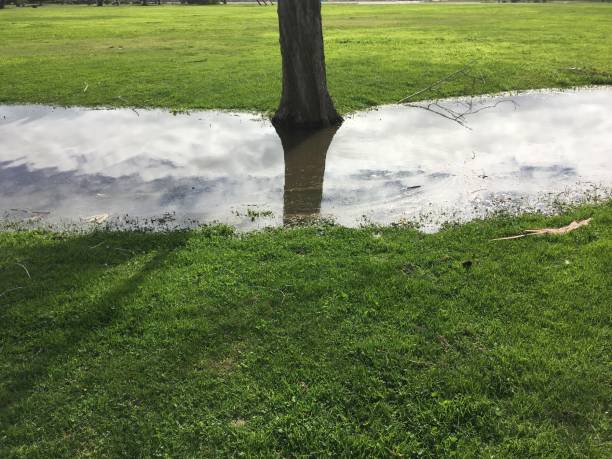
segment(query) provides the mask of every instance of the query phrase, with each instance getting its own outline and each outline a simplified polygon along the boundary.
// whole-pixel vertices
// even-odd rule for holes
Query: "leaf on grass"
[[[569,225],[559,228],[548,228],[532,229],[524,230],[523,234],[507,237],[492,239],[492,241],[509,240],[521,238],[534,235],[545,235],[549,234],[558,235],[565,234],[575,230],[583,226],[589,225],[593,218],[588,219],[579,221],[572,221]]]

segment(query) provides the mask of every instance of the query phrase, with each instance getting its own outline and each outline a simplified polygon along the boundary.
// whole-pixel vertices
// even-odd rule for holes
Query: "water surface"
[[[93,215],[118,225],[191,226],[197,223],[223,222],[245,228],[278,225],[311,216],[330,218],[343,225],[413,223],[430,230],[449,220],[465,221],[499,211],[554,210],[559,202],[583,200],[608,191],[612,185],[612,90],[606,88],[564,92],[537,92],[469,100],[440,101],[437,105],[387,106],[350,116],[340,128],[314,132],[277,132],[268,121],[251,114],[219,112],[174,114],[161,110],[100,110],[35,106],[0,106],[0,215],[4,221],[53,226],[87,225]],[[453,122],[458,113],[466,114]]]

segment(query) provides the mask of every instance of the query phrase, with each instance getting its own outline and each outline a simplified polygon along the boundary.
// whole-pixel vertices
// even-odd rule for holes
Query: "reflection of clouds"
[[[603,89],[549,94],[532,93],[510,97],[518,104],[501,104],[468,117],[469,130],[430,112],[395,106],[382,107],[375,111],[361,113],[351,117],[339,132],[329,152],[326,173],[323,213],[339,215],[342,222],[353,221],[365,213],[374,221],[388,222],[401,217],[412,217],[418,209],[430,208],[440,212],[471,207],[494,195],[521,196],[562,191],[569,186],[588,181],[610,185],[612,177],[612,121],[610,110],[612,103],[612,90]],[[361,197],[345,199],[351,189],[368,190],[370,207],[361,205]],[[420,186],[419,193],[413,193],[399,202],[391,197],[415,186]],[[481,106],[491,105],[500,99],[482,99]],[[381,186],[383,182],[395,184],[395,192]],[[443,102],[455,108],[451,102]],[[347,208],[348,201],[353,208]]]
[[[277,222],[282,221],[284,160],[280,139],[270,124],[247,115],[213,112],[174,115],[160,110],[145,111],[117,110],[51,109],[39,106],[0,107],[0,209],[21,208],[53,211],[54,216],[75,217],[100,213],[142,215],[157,215],[168,212],[233,223],[232,209],[255,205],[275,213]],[[385,223],[402,218],[411,218],[426,210],[436,214],[450,213],[469,219],[501,197],[526,197],[533,200],[541,193],[556,193],[583,181],[612,185],[612,90],[600,89],[559,93],[533,93],[510,97],[519,105],[503,104],[468,117],[469,130],[427,111],[415,108],[388,106],[350,116],[337,133],[326,157],[322,215],[334,215],[342,224],[354,224],[365,214],[373,221]],[[483,107],[500,99],[484,99]]]
[[[103,173],[115,176],[140,173],[146,181],[165,175],[167,167],[155,168],[155,162],[171,161],[174,168],[173,176],[203,175],[208,176],[253,173],[265,175],[282,169],[282,155],[278,155],[280,144],[272,127],[261,122],[251,120],[249,115],[234,116],[228,113],[217,112],[173,115],[159,110],[139,111],[139,116],[130,110],[111,110],[55,109],[45,117],[40,117],[41,107],[31,107],[37,122],[30,122],[27,108],[2,107],[0,112],[8,117],[0,123],[3,141],[2,160],[13,157],[17,163],[26,161],[32,168],[55,167],[61,170],[75,170],[87,174]]]
[[[103,213],[139,216],[153,216],[168,212],[175,212],[205,221],[225,219],[232,208],[244,206],[253,202],[279,214],[281,210],[282,188],[282,175],[271,177],[252,177],[247,180],[237,177],[174,177],[169,175],[149,181],[143,180],[139,173],[114,177],[98,174],[79,174],[74,171],[60,171],[55,168],[46,168],[33,171],[25,165],[0,168],[0,209],[52,210],[53,216],[78,217]]]
[[[554,179],[560,179],[569,177],[573,177],[577,176],[575,167],[569,167],[558,165],[553,165],[551,166],[521,166],[518,175],[522,178],[528,178],[532,179],[538,177]]]
[[[0,171],[0,208],[52,209],[54,215],[72,217],[101,213],[149,216],[171,211],[194,216],[204,220],[226,220],[232,208],[255,202],[280,214],[281,208],[283,164],[282,150],[273,128],[246,115],[235,116],[227,113],[210,113],[173,115],[159,110],[134,112],[130,110],[93,110],[73,109],[49,111],[35,107],[2,107],[0,111],[7,118],[0,123],[0,136],[3,140],[0,157],[3,161]],[[29,120],[30,112],[37,122]]]

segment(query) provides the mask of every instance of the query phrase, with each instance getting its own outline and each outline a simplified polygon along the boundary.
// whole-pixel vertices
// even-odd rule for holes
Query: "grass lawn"
[[[156,234],[142,232],[73,234],[38,232],[0,232],[0,457],[45,457],[473,457],[522,458],[609,457],[610,343],[610,308],[612,268],[612,201],[598,205],[577,207],[560,216],[501,217],[448,228],[433,236],[395,227],[350,229],[328,225],[270,230],[240,235],[223,226]],[[275,9],[244,6],[194,7],[49,7],[0,10],[0,103],[48,103],[52,104],[273,110],[281,92]],[[342,112],[396,100],[452,72],[476,57],[477,92],[612,82],[612,5],[600,4],[507,5],[325,6],[324,14],[330,88]],[[592,224],[567,235],[493,242],[489,239],[518,233],[525,228],[560,225],[593,216]],[[473,89],[465,79],[444,87],[445,95],[460,95]]]
[[[97,233],[82,235],[22,232],[0,234],[0,457],[322,457],[608,457],[610,381],[610,280],[612,272],[612,202],[593,207],[581,207],[557,217],[498,218],[449,228],[432,236],[401,228],[350,229],[328,226],[264,231],[239,236],[222,227],[164,234],[130,233]],[[593,224],[568,235],[492,242],[491,238],[514,234],[525,228],[566,224],[575,218],[593,217]]]
[[[251,6],[87,7],[46,7],[35,9],[8,8],[0,12],[0,103],[22,103],[33,102],[64,105],[147,106],[182,108],[224,108],[269,111],[275,109],[280,93],[280,59],[275,8]],[[422,88],[476,59],[472,74],[479,79],[473,91],[483,93],[519,89],[612,83],[611,4],[557,4],[529,5],[484,4],[478,5],[400,5],[386,6],[330,5],[323,8],[330,91],[342,113],[397,100]],[[460,95],[471,89],[472,83],[464,79],[444,87],[443,95]]]

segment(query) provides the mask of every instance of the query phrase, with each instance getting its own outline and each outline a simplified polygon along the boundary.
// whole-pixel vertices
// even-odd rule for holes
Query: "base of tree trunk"
[[[274,126],[309,128],[330,127],[341,123],[342,119],[336,110],[327,88],[320,0],[279,0],[278,5],[279,29],[282,60],[283,80],[282,94],[278,109],[273,119]]]
[[[337,127],[341,126],[344,120],[341,116],[336,113],[336,117],[316,120],[304,119],[297,117],[291,115],[293,114],[283,114],[278,111],[271,120],[274,127],[278,130],[307,130],[305,131],[313,130],[317,130],[332,127]]]

